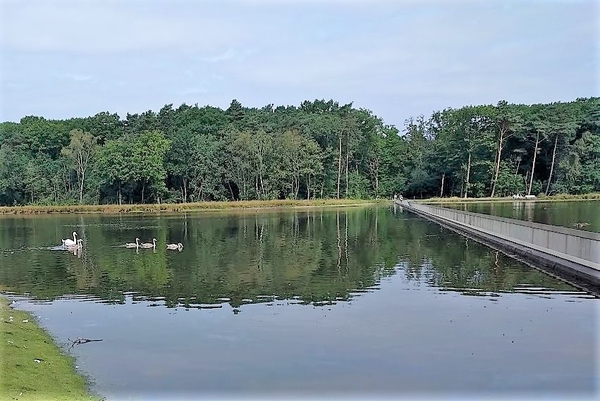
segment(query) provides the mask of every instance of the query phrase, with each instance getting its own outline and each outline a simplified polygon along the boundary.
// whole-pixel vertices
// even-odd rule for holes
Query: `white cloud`
[[[91,75],[79,74],[75,74],[67,73],[62,75],[62,77],[66,78],[66,79],[78,82],[84,82],[93,80],[94,77]]]
[[[206,87],[202,86],[195,86],[197,87],[192,87],[177,91],[177,94],[181,95],[200,94],[204,94],[209,92],[209,91]]]
[[[63,118],[113,108],[133,112],[180,101],[225,106],[235,97],[248,106],[260,106],[270,103],[296,104],[308,98],[333,98],[341,102],[354,101],[382,116],[386,122],[398,124],[411,114],[429,113],[438,108],[483,102],[495,103],[502,98],[515,102],[568,100],[599,93],[596,68],[599,57],[600,7],[598,1],[508,1],[378,0],[276,0],[136,1],[83,1],[51,0],[43,2],[1,0],[0,40],[2,77],[3,118],[19,119],[23,114],[41,114]],[[67,100],[78,96],[88,96],[86,113]],[[88,81],[102,84],[86,86],[85,93],[75,91]]]
[[[239,60],[237,61],[243,60],[255,52],[252,50],[248,49],[241,51],[237,51],[232,49],[228,49],[223,52],[216,54],[204,56],[199,58],[200,61],[210,63],[217,63],[226,61]]]
[[[134,2],[91,2],[49,1],[47,2],[8,2],[3,5],[3,15],[0,43],[3,48],[15,50],[55,52],[60,51],[88,54],[97,54],[154,51],[169,49],[176,49],[184,51],[211,50],[231,41],[241,40],[240,32],[225,21],[216,19],[210,12],[203,14],[201,9],[192,8],[190,12],[162,13],[160,9],[152,9],[150,2],[145,8]],[[163,3],[167,8],[171,5]]]

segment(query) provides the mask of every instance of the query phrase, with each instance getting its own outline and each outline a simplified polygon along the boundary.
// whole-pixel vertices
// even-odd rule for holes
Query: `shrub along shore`
[[[0,351],[1,361],[0,390],[0,400],[100,400],[101,398],[92,395],[85,378],[76,372],[74,358],[65,354],[49,335],[37,323],[30,313],[13,309],[5,297],[0,296]]]
[[[385,199],[371,200],[343,199],[317,199],[315,200],[299,200],[229,201],[219,202],[213,201],[190,203],[139,204],[127,204],[117,205],[113,204],[99,205],[67,205],[45,206],[18,206],[0,207],[0,214],[57,214],[80,213],[101,213],[108,214],[131,213],[187,212],[202,211],[210,211],[244,209],[302,208],[311,207],[341,207],[364,206],[379,203],[389,203],[390,201]]]

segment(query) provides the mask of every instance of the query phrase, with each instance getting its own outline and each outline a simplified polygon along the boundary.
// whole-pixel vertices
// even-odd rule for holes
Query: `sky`
[[[249,108],[269,105],[298,105],[305,100],[325,99],[369,109],[386,123],[402,128],[406,119],[451,107],[480,104],[495,104],[500,100],[516,103],[546,103],[600,95],[600,0],[477,0],[119,0],[86,1],[82,0],[0,0],[0,121],[18,121],[29,114],[54,119],[91,116],[104,111],[120,114],[158,111],[166,104],[212,105],[226,109],[234,98]]]

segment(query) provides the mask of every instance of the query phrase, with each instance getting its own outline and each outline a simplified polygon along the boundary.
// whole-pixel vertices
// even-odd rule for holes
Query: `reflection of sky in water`
[[[378,290],[355,297],[352,301],[317,307],[277,299],[270,303],[242,305],[236,315],[227,303],[217,309],[197,309],[149,307],[150,302],[133,302],[129,295],[124,306],[74,300],[62,300],[47,304],[19,303],[23,308],[34,311],[45,327],[63,343],[78,337],[104,340],[73,347],[80,368],[94,378],[96,389],[109,399],[195,399],[200,396],[254,398],[269,396],[307,398],[331,396],[369,398],[475,397],[479,396],[510,397],[533,396],[547,398],[592,397],[598,380],[597,349],[598,300],[578,293],[502,294],[498,297],[462,295],[458,292],[440,290],[415,281],[407,281],[404,274],[397,274],[382,281]]]

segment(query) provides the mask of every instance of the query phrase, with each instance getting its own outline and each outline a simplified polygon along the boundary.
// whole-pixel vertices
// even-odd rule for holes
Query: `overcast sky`
[[[0,121],[17,121],[26,114],[60,119],[93,115],[102,111],[117,112],[123,119],[127,112],[157,111],[166,104],[196,104],[227,108],[232,99],[238,99],[244,106],[297,105],[304,100],[331,99],[371,110],[387,123],[401,127],[406,118],[450,107],[496,103],[502,99],[515,103],[546,103],[600,95],[600,0],[563,1],[543,0],[495,1],[423,0],[222,0],[118,1],[0,0],[1,96]]]

